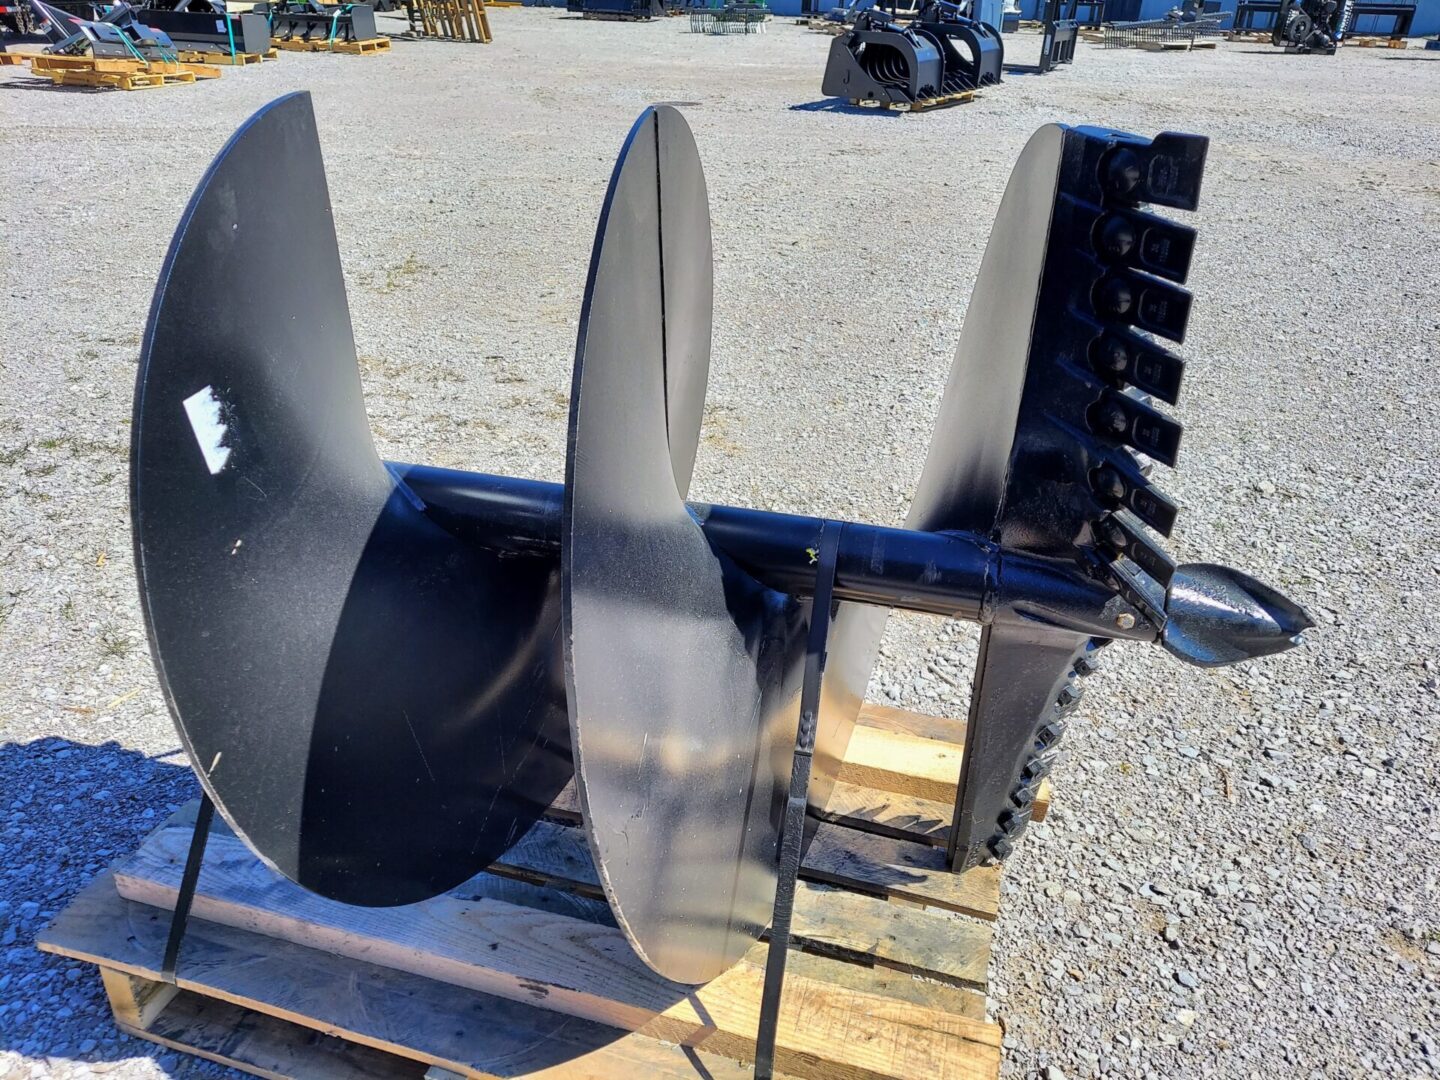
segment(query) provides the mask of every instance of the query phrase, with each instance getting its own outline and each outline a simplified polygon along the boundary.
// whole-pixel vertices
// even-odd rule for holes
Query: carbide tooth
[[[1057,716],[1064,716],[1071,712],[1079,703],[1084,693],[1078,686],[1068,683],[1062,687],[1057,696],[1055,712]]]
[[[1033,752],[1037,754],[1042,753],[1059,742],[1063,736],[1067,725],[1057,720],[1044,724],[1036,733],[1033,743]]]
[[[1126,556],[1163,588],[1167,588],[1176,570],[1176,563],[1147,536],[1139,525],[1127,519],[1128,515],[1121,513],[1108,514],[1097,526],[1097,532],[1102,541],[1117,554]]]
[[[1087,677],[1096,673],[1100,667],[1099,655],[1106,642],[1093,640],[1086,644],[1083,650],[1076,658],[1073,668],[1077,676]]]
[[[1022,786],[1044,779],[1049,774],[1061,753],[1054,747],[1042,754],[1034,756],[1025,764],[1019,775],[1019,781]]]
[[[1091,367],[1107,381],[1129,384],[1172,405],[1177,402],[1185,365],[1183,359],[1124,330],[1110,330],[1093,340],[1089,352]]]
[[[1173,467],[1177,458],[1182,429],[1181,425],[1158,411],[1123,393],[1106,389],[1100,399],[1090,407],[1087,417],[1091,430],[1101,437],[1131,446],[1162,463]]]
[[[999,816],[997,820],[1001,833],[1008,839],[1012,841],[1022,835],[1029,823],[1031,818],[1030,809],[1013,808],[1004,810]]]
[[[1148,202],[1183,210],[1197,209],[1209,139],[1202,136],[1164,131],[1148,141],[1136,138],[1125,138],[1099,162],[1099,179],[1106,197],[1130,203]]]
[[[1150,484],[1129,459],[1129,455],[1112,455],[1105,464],[1091,471],[1091,485],[1099,503],[1109,510],[1127,508],[1143,523],[1165,537],[1171,534],[1179,509],[1169,497]]]
[[[1092,243],[1097,256],[1110,264],[1142,270],[1183,284],[1188,274],[1196,238],[1196,230],[1166,219],[1137,210],[1122,208],[1107,211],[1097,218],[1092,230]]]
[[[1010,796],[1010,800],[1017,808],[1026,809],[1032,806],[1037,797],[1043,782],[1043,778],[1028,783],[1020,785],[1013,789]]]
[[[1109,273],[1097,283],[1092,293],[1092,302],[1095,312],[1103,319],[1114,320],[1140,328],[1177,342],[1183,341],[1192,299],[1189,292],[1174,285],[1135,271],[1122,269]]]
[[[1013,844],[1002,834],[997,834],[989,839],[986,844],[990,857],[995,861],[1004,861],[1013,851]]]

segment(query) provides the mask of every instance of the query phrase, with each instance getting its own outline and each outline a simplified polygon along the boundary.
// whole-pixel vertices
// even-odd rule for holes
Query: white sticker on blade
[[[228,429],[222,419],[222,405],[212,388],[207,386],[184,400],[183,404],[192,428],[208,468],[212,475],[220,474],[232,453],[230,447],[223,445]]]

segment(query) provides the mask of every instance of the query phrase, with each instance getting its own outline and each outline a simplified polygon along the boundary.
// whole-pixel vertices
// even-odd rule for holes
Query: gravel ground
[[[388,58],[290,57],[192,87],[133,94],[40,89],[22,69],[0,68],[0,956],[0,1077],[213,1074],[219,1070],[116,1035],[92,975],[32,951],[33,934],[86,880],[193,790],[151,670],[136,602],[126,507],[127,429],[137,348],[159,263],[188,193],[227,134],[262,102],[299,87],[315,92],[372,423],[385,456],[559,480],[573,337],[596,211],[624,131],[648,101],[685,102],[708,170],[716,246],[717,334],[695,497],[894,524],[907,506],[1000,189],[1028,133],[1050,120],[1203,132],[1213,138],[1195,273],[1181,470],[1160,480],[1185,506],[1173,548],[1181,558],[1232,562],[1287,590],[1320,619],[1307,647],[1286,657],[1205,674],[1140,646],[1114,650],[1089,688],[1049,821],[1031,830],[1008,873],[991,986],[1012,1076],[1433,1076],[1440,1070],[1440,916],[1437,906],[1437,682],[1435,418],[1440,160],[1435,54],[1351,49],[1330,60],[1240,44],[1186,56],[1107,51],[1081,44],[1075,66],[1045,78],[1015,77],[970,106],[916,118],[834,111],[817,100],[827,38],[777,20],[763,37],[695,39],[680,19],[643,26],[591,24],[532,9],[493,12],[493,47],[400,42]],[[970,628],[896,617],[871,695],[925,711],[963,712],[975,640]]]

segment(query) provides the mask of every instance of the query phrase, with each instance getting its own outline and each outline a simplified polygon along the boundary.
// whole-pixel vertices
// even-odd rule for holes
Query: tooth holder
[[[1192,231],[1138,210],[1141,202],[1194,209],[1206,140],[1046,126],[1025,147],[998,211],[914,503],[904,529],[685,502],[703,410],[711,318],[710,239],[704,180],[690,131],[674,108],[647,109],[627,137],[602,208],[578,332],[565,485],[380,462],[369,435],[313,114],[305,94],[281,98],[246,123],[211,166],[184,215],[158,284],[137,378],[131,500],[142,602],[161,683],[207,798],[266,863],[322,896],[368,905],[410,903],[447,890],[485,867],[524,834],[574,772],[587,838],[617,923],[648,965],[678,983],[701,983],[727,969],[775,922],[757,1061],[767,1071],[795,879],[808,835],[806,810],[828,799],[892,607],[983,624],[950,854],[956,870],[1009,855],[1098,651],[1114,638],[1158,642],[1187,662],[1216,666],[1294,646],[1310,620],[1284,597],[1238,572],[1206,564],[1175,567],[1146,531],[1170,532],[1176,507],[1149,483],[1132,451],[1173,464],[1180,429],[1143,398],[1175,399],[1182,364],[1151,337],[1183,337]],[[193,893],[204,834],[198,831],[177,913]]]

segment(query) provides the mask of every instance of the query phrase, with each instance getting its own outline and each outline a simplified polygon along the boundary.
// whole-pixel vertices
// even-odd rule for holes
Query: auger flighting
[[[867,685],[889,608],[936,613],[984,625],[950,852],[957,869],[1006,857],[1022,830],[1095,654],[1114,639],[1156,642],[1191,664],[1227,664],[1291,648],[1310,621],[1294,603],[1237,571],[1201,563],[1176,567],[1149,533],[1169,534],[1177,510],[1142,471],[1136,453],[1173,465],[1180,429],[1144,398],[1175,399],[1183,364],[1155,340],[1183,338],[1193,231],[1139,209],[1141,202],[1194,209],[1206,140],[1047,125],[1023,150],[998,211],[914,503],[903,528],[687,502],[709,367],[712,289],[709,205],[697,149],[682,116],[669,106],[645,110],[627,137],[602,206],[579,322],[564,485],[380,461],[366,419],[326,181],[308,94],[280,98],[241,127],[210,168],[185,213],[160,276],[137,375],[131,505],[142,599],[157,667],[187,751],[213,803],[263,860],[305,887],[352,904],[399,905],[442,893],[491,864],[526,831],[573,776],[595,865],[619,926],[650,967],[681,984],[706,981],[732,965],[771,924],[809,833],[797,824],[826,803]]]

